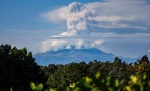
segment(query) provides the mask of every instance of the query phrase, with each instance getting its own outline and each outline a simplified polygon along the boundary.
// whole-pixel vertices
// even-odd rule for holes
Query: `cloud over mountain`
[[[149,32],[150,26],[150,14],[149,12],[150,6],[147,1],[148,0],[122,0],[124,1],[116,0],[106,0],[103,2],[96,2],[92,3],[84,4],[78,2],[74,2],[66,6],[61,7],[45,13],[44,13],[40,15],[51,22],[56,23],[66,23],[67,29],[68,30],[63,30],[65,31],[60,34],[51,36],[47,39],[41,42],[41,46],[40,49],[43,53],[44,52],[51,50],[57,50],[65,48],[66,49],[74,48],[78,49],[83,48],[102,48],[106,49],[103,45],[107,44],[110,45],[107,41],[117,41],[116,45],[117,43],[118,45],[120,41],[126,41],[122,43],[124,44],[132,41],[134,42],[138,41],[139,45],[140,44],[139,39],[146,40],[145,44],[146,43],[150,43],[147,39],[150,38],[150,30]],[[123,49],[127,46],[122,46]]]
[[[81,30],[87,30],[88,25],[90,27],[111,28],[132,28],[141,29],[145,29],[149,28],[150,22],[149,23],[150,17],[149,9],[150,7],[147,3],[146,0],[140,1],[142,0],[128,0],[124,1],[116,0],[107,0],[104,2],[97,2],[85,4],[83,4],[76,2],[71,3],[68,7],[66,6],[60,8],[43,14],[41,15],[43,16],[52,22],[56,22],[63,21],[63,20],[67,21],[67,25],[68,29],[73,28]],[[145,23],[140,23],[143,22]]]
[[[65,48],[66,49],[74,48],[78,49],[85,48],[93,48],[102,44],[104,42],[101,40],[95,40],[94,38],[94,40],[89,37],[90,40],[88,40],[82,37],[82,38],[80,37],[86,35],[86,37],[88,33],[89,36],[88,29],[89,31],[88,27],[89,23],[88,17],[93,16],[94,16],[94,12],[92,12],[87,9],[86,8],[83,4],[77,2],[73,2],[75,3],[71,3],[67,8],[68,12],[66,15],[66,19],[67,23],[68,30],[67,31],[60,34],[61,35],[56,35],[49,37],[51,38],[47,40],[42,42],[42,46],[41,50],[44,52],[50,50],[57,50]],[[65,18],[61,18],[64,19],[65,19]]]
[[[84,49],[91,48],[95,48],[99,46],[104,42],[100,40],[93,40],[89,41],[91,40],[76,39],[67,39],[69,40],[65,39],[67,40],[63,39],[53,39],[55,40],[49,39],[51,40],[43,41],[42,44],[42,49],[40,49],[44,52],[51,50],[56,51],[60,49],[75,49],[73,48],[77,49],[81,49],[86,48]]]

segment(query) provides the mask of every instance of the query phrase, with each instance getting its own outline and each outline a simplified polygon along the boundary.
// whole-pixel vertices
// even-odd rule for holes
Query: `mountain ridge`
[[[83,61],[87,62],[96,60],[104,62],[105,61],[111,61],[111,62],[113,61],[115,57],[120,57],[118,58],[123,59],[122,61],[130,62],[135,61],[138,59],[136,58],[132,58],[117,56],[111,53],[106,53],[96,48],[90,48],[88,49],[63,49],[56,51],[50,51],[43,53],[38,53],[34,55],[35,59],[36,59],[35,61],[40,65],[56,64],[67,64],[73,62],[79,62]]]

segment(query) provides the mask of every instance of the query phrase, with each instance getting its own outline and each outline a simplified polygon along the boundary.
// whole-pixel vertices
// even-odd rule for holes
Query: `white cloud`
[[[52,22],[56,23],[61,22],[65,20],[66,20],[66,13],[68,12],[68,8],[66,6],[59,8],[52,11],[50,11],[39,15],[45,18],[51,22]]]
[[[150,50],[147,51],[150,53]]]
[[[103,40],[91,40],[77,39],[64,39],[66,38],[62,39],[64,38],[59,39],[51,38],[53,39],[48,39],[42,42],[41,45],[40,50],[41,52],[45,52],[51,50],[56,51],[60,49],[69,49],[73,48],[77,49],[88,48],[92,48],[99,47],[103,42]]]
[[[62,34],[52,36],[41,43],[40,51],[45,52],[51,50],[57,50],[65,48],[66,49],[74,48],[78,49],[83,48],[92,48],[96,47],[97,48],[101,48],[102,44],[105,44],[106,41],[119,41],[117,42],[124,41],[130,41],[128,42],[135,41],[146,41],[150,42],[148,39],[150,39],[149,27],[150,21],[150,15],[149,11],[150,7],[146,2],[145,0],[141,1],[142,0],[122,0],[124,1],[116,0],[106,0],[106,2],[97,2],[85,4],[77,3],[76,2],[72,3],[68,6],[65,6],[51,11],[43,14],[41,15],[52,22],[57,22],[66,21],[68,30],[61,33]],[[119,33],[125,31],[121,29],[125,29],[128,30],[129,28],[129,32],[126,33]],[[120,29],[120,31],[116,30],[114,29]],[[132,33],[130,33],[131,30]],[[110,29],[111,31],[108,30]]]
[[[121,20],[122,18],[118,16],[97,16],[95,17],[90,17],[89,20],[100,21],[112,22],[116,22]]]
[[[110,28],[128,28],[143,29],[147,29],[150,23],[150,15],[149,11],[150,7],[148,4],[147,6],[146,0],[123,0],[124,1],[116,0],[106,0],[106,2],[97,2],[85,4],[77,3],[71,3],[68,7],[66,6],[60,8],[43,14],[44,17],[53,22],[65,20],[67,21],[67,24],[68,30],[76,31],[77,30],[88,30],[88,28],[86,28],[90,26],[92,27],[97,26],[95,27]]]
[[[124,41],[125,43],[130,42],[128,43],[133,42],[137,42],[141,43],[140,45],[142,46],[141,44],[149,43],[150,43],[150,33],[143,33],[127,34],[123,34],[107,33],[92,33],[91,35],[83,36],[78,35],[76,36],[68,36],[64,37],[60,36],[55,36],[51,37],[48,39],[42,42],[40,46],[40,50],[41,52],[45,52],[51,50],[58,51],[56,50],[63,49],[69,49],[73,48],[77,49],[88,48],[98,48],[100,49],[102,45],[106,43],[104,42],[112,42],[109,44],[110,46],[113,41],[114,43],[118,42],[122,42]],[[121,46],[124,47],[126,47],[126,45]]]
[[[43,41],[41,45],[42,45],[40,49],[42,52],[45,52],[49,50],[53,50],[56,51],[60,49],[63,49],[64,47],[67,43],[67,41],[63,40],[52,40],[48,39],[50,40]]]

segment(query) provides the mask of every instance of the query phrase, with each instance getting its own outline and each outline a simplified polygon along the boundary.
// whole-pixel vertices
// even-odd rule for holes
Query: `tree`
[[[114,62],[116,64],[121,64],[121,59],[120,59],[117,57],[115,57]]]
[[[139,62],[140,65],[142,62],[150,63],[149,62],[147,55],[144,55]]]
[[[33,57],[31,52],[28,53],[26,48],[20,49],[15,48],[17,47],[11,48],[11,46],[9,45],[1,45],[0,48],[0,91],[9,91],[10,88],[15,91],[20,90],[30,90],[29,84],[31,81],[36,83],[46,81],[46,79],[41,79],[45,77],[40,70],[40,66],[38,66]]]
[[[57,70],[56,70],[54,74],[50,74],[48,80],[47,79],[47,84],[49,87],[50,88],[55,88],[59,89],[64,87],[67,83],[68,82],[66,78],[65,75],[66,75],[63,70],[64,69],[59,69]],[[69,84],[70,83],[68,83],[68,84]]]

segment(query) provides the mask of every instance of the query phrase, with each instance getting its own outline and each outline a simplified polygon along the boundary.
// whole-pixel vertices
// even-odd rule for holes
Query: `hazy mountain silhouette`
[[[50,51],[43,53],[38,53],[33,56],[36,58],[36,62],[40,65],[56,64],[65,64],[73,62],[79,62],[83,61],[87,62],[96,60],[104,62],[105,61],[109,61],[113,62],[115,57],[117,57],[114,54],[110,53],[106,53],[100,50],[95,48],[90,48],[92,49],[64,49],[56,51]],[[123,60],[121,61],[132,62],[138,60],[135,58],[130,58],[120,57],[119,58]]]

